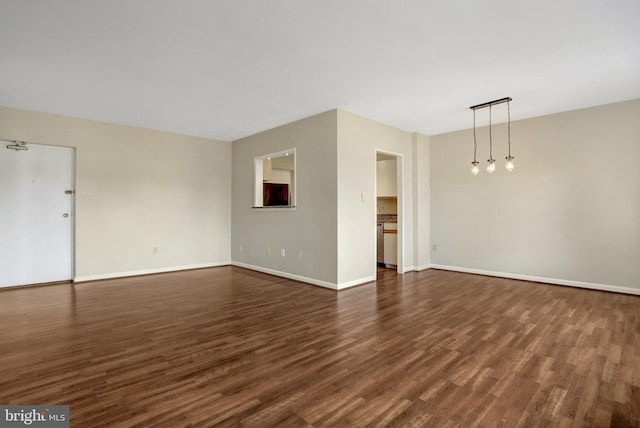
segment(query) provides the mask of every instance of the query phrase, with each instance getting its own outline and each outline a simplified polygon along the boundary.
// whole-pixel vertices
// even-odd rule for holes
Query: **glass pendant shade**
[[[506,158],[505,167],[509,173],[510,172],[514,169],[515,166],[514,163],[514,157],[510,156],[507,156]]]
[[[479,166],[479,162],[475,161],[471,163],[471,172],[474,176],[478,174],[480,169]]]
[[[486,169],[489,174],[492,174],[495,170],[496,169],[495,160],[493,159],[489,159],[488,162],[489,162]]]

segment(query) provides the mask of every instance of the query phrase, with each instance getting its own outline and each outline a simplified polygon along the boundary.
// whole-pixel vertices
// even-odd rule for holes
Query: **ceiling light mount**
[[[512,97],[503,97],[505,98],[498,99],[496,100],[483,103],[473,106],[470,107],[470,109],[475,110],[493,106],[512,101]]]

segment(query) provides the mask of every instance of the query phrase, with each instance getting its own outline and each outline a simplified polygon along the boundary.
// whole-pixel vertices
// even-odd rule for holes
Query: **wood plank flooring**
[[[337,293],[332,291],[234,267],[217,268],[98,282],[0,291],[0,404],[70,404],[72,427],[292,426],[523,427],[640,427],[640,297],[434,270],[402,275],[382,271],[377,282]]]

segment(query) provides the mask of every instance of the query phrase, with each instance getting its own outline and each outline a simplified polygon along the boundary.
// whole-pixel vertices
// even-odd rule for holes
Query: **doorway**
[[[0,287],[23,285],[72,280],[74,275],[74,231],[75,183],[74,176],[75,150],[71,148],[28,143],[19,143],[3,141],[0,147],[0,199],[2,206],[0,213],[0,270]]]
[[[403,273],[402,209],[402,188],[401,184],[402,170],[402,155],[385,152],[377,150],[376,155],[376,267],[377,278],[380,278],[383,273],[391,271],[399,273]]]

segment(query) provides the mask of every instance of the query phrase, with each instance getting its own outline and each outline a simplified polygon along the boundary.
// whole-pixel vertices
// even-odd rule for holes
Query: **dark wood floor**
[[[384,271],[377,282],[339,293],[233,267],[218,268],[91,283],[0,291],[0,404],[71,404],[72,427],[129,426],[371,426],[498,427],[573,426],[577,427],[640,426],[640,297],[432,270],[402,275]]]

